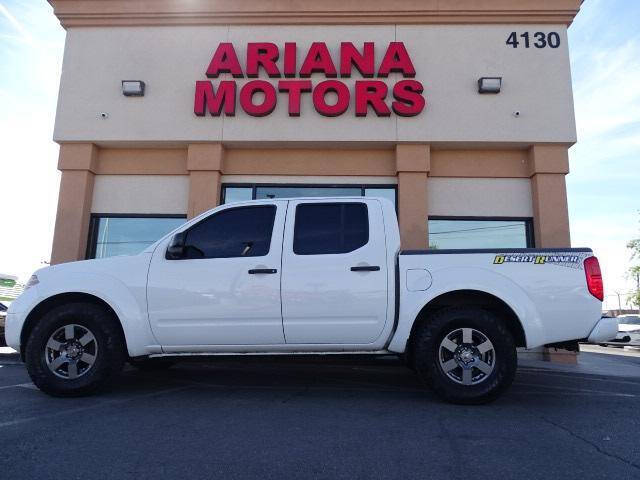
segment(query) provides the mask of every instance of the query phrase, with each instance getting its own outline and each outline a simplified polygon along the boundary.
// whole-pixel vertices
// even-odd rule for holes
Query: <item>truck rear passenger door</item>
[[[319,200],[291,200],[288,206],[283,248],[282,283],[282,308],[285,339],[288,344],[366,344],[374,342],[380,335],[387,320],[387,260],[382,208],[379,201],[372,199],[348,199],[333,201]]]

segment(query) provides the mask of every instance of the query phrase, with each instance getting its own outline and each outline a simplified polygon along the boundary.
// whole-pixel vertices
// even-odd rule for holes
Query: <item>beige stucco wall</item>
[[[316,26],[169,26],[70,28],[68,32],[54,137],[57,141],[134,142],[250,141],[355,142],[503,142],[526,144],[545,142],[575,142],[575,131],[566,32],[565,25],[390,25]],[[283,47],[285,41],[297,41],[299,65],[311,41],[326,41],[337,63],[340,41],[351,41],[358,45],[365,41],[375,41],[378,64],[389,41],[404,41],[417,69],[416,79],[424,84],[427,106],[420,116],[412,118],[366,116],[355,118],[352,100],[350,110],[340,117],[326,118],[314,111],[310,94],[303,95],[302,114],[298,119],[287,116],[287,97],[280,93],[277,109],[267,118],[248,117],[239,107],[235,117],[196,117],[193,113],[194,85],[196,80],[206,80],[205,72],[215,48],[222,41],[233,41],[242,61],[247,41],[272,41]],[[558,31],[563,45],[558,49],[514,48],[504,44],[509,32]],[[503,91],[498,95],[478,95],[476,82],[480,76],[503,76]],[[123,97],[119,81],[139,78],[147,83],[147,92],[143,98]],[[352,79],[341,79],[351,86],[359,76],[355,73]],[[399,79],[396,73],[386,80],[391,85]],[[313,75],[314,84],[325,79],[324,75]],[[515,110],[522,112],[519,118],[512,116]],[[108,119],[100,118],[100,112],[108,113]]]
[[[509,178],[429,178],[427,184],[429,215],[442,216],[495,216],[518,217],[532,217],[533,213],[531,183],[529,179]]]
[[[362,184],[369,185],[394,185],[398,183],[397,177],[379,176],[380,177],[368,176],[336,176],[332,175],[326,176],[319,176],[313,175],[309,176],[293,175],[222,175],[221,180],[222,183],[241,183],[258,184],[262,183],[267,184],[305,184],[336,185]]]
[[[95,175],[91,208],[91,213],[144,214],[186,214],[189,194],[189,177],[185,175]]]

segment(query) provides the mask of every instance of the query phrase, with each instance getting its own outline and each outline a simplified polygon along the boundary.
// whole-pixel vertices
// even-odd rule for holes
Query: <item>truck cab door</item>
[[[184,252],[179,259],[168,259],[166,254],[169,241],[159,245],[154,252],[149,271],[147,291],[149,319],[153,333],[165,351],[208,351],[205,347],[199,349],[192,346],[285,344],[282,328],[280,292],[282,239],[287,202],[275,200],[264,204],[232,205],[217,211],[195,224],[184,228]]]
[[[364,199],[319,200],[291,200],[288,207],[283,249],[282,296],[283,324],[287,344],[370,344],[379,337],[387,320],[387,257],[382,207],[377,199]]]

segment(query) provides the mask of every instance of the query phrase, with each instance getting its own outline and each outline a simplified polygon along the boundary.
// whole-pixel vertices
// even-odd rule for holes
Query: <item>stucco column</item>
[[[188,218],[192,218],[218,205],[220,197],[220,182],[222,171],[224,152],[224,147],[219,143],[200,143],[188,145],[187,165],[190,180],[189,185]]]
[[[534,224],[535,246],[539,248],[570,247],[570,239],[567,198],[565,176],[569,172],[568,151],[568,145],[533,145],[529,151],[529,173],[531,177],[533,211],[534,215]],[[559,363],[576,364],[578,359],[576,352],[553,348],[542,348],[543,360]]]
[[[428,231],[427,224],[428,216],[427,193],[427,179],[430,168],[430,146],[423,144],[398,144],[396,148],[396,167],[398,178],[398,208],[401,243],[403,249],[423,249],[428,247]]]
[[[535,243],[537,248],[556,247],[570,247],[570,240],[568,210],[565,176],[569,171],[568,150],[567,145],[533,145],[529,151],[529,172],[531,177]]]
[[[62,173],[52,249],[51,264],[56,264],[84,259],[86,251],[95,173],[97,166],[97,155],[98,149],[94,144],[88,143],[75,143],[60,145],[58,168]]]

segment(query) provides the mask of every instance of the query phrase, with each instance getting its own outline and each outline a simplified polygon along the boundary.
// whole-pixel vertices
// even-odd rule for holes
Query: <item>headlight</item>
[[[37,276],[35,274],[31,276],[25,286],[25,290],[38,284],[39,284],[39,280]]]

